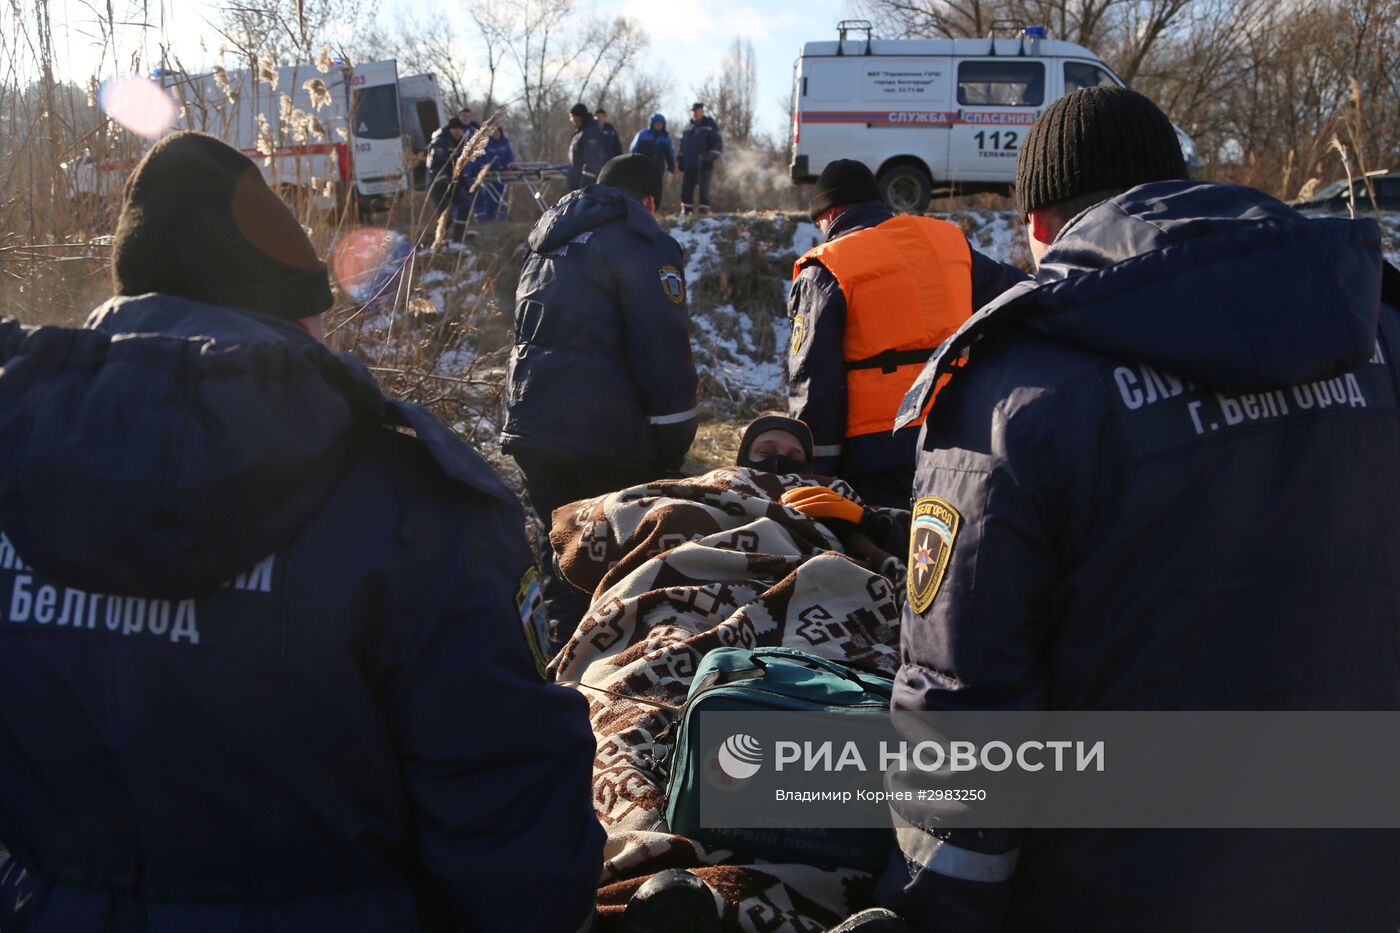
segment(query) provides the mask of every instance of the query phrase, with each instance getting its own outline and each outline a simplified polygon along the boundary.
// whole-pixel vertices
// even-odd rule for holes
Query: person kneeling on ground
[[[0,836],[12,854],[0,871],[0,928],[7,930],[577,930],[591,920],[604,837],[591,805],[592,738],[583,696],[542,680],[521,628],[535,631],[534,570],[518,502],[475,451],[423,408],[383,397],[363,364],[321,346],[319,315],[333,303],[327,272],[306,235],[249,158],[212,137],[186,131],[158,141],[129,178],[113,250],[115,297],[94,312],[83,331],[0,322],[0,596],[8,612],[0,631]]]

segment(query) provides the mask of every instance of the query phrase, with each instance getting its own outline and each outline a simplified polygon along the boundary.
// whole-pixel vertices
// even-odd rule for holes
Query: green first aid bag
[[[784,648],[721,648],[710,651],[702,658],[679,716],[675,743],[669,759],[666,817],[671,832],[711,845],[772,862],[839,866],[882,872],[894,844],[890,828],[801,829],[723,828],[700,826],[699,785],[705,762],[697,741],[696,716],[702,712],[795,711],[888,719],[893,681],[800,650]]]

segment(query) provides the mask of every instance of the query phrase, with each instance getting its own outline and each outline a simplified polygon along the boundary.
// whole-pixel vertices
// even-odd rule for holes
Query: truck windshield
[[[354,137],[366,139],[390,139],[400,136],[400,116],[395,85],[386,84],[354,90],[352,102],[352,124]]]

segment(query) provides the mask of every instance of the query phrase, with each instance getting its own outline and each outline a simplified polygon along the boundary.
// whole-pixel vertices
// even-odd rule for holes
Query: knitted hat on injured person
[[[803,449],[808,464],[812,461],[814,452],[814,441],[810,428],[805,422],[782,415],[764,415],[750,422],[742,435],[736,458],[736,466],[754,466],[749,447],[759,435],[771,430],[786,432],[796,438]]]

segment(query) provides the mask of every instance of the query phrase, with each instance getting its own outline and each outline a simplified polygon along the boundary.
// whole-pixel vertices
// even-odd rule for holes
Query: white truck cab
[[[405,187],[405,152],[396,61],[360,63],[354,67],[350,82],[350,101],[346,116],[353,148],[351,159],[353,179],[360,195],[366,197],[391,195]]]
[[[897,211],[924,211],[932,195],[988,191],[1007,192],[1014,179],[1016,160],[1027,130],[1048,105],[1073,90],[1096,85],[1125,85],[1094,52],[1073,43],[1047,38],[1043,27],[1026,27],[1015,38],[882,40],[872,38],[868,21],[843,21],[836,41],[806,42],[794,67],[792,180],[797,183],[814,183],[829,161],[844,158],[862,161],[873,171],[886,202]],[[1188,164],[1196,160],[1194,147],[1178,128]]]
[[[330,185],[337,190],[333,202],[348,196],[367,209],[408,188],[415,153],[425,150],[427,139],[443,122],[436,79],[433,75],[399,76],[397,61],[387,60],[348,65],[334,60],[324,73],[313,63],[279,67],[275,86],[254,70],[190,74],[162,69],[159,82],[181,107],[175,129],[195,129],[216,135],[254,159],[273,188],[306,187],[319,196]]]

